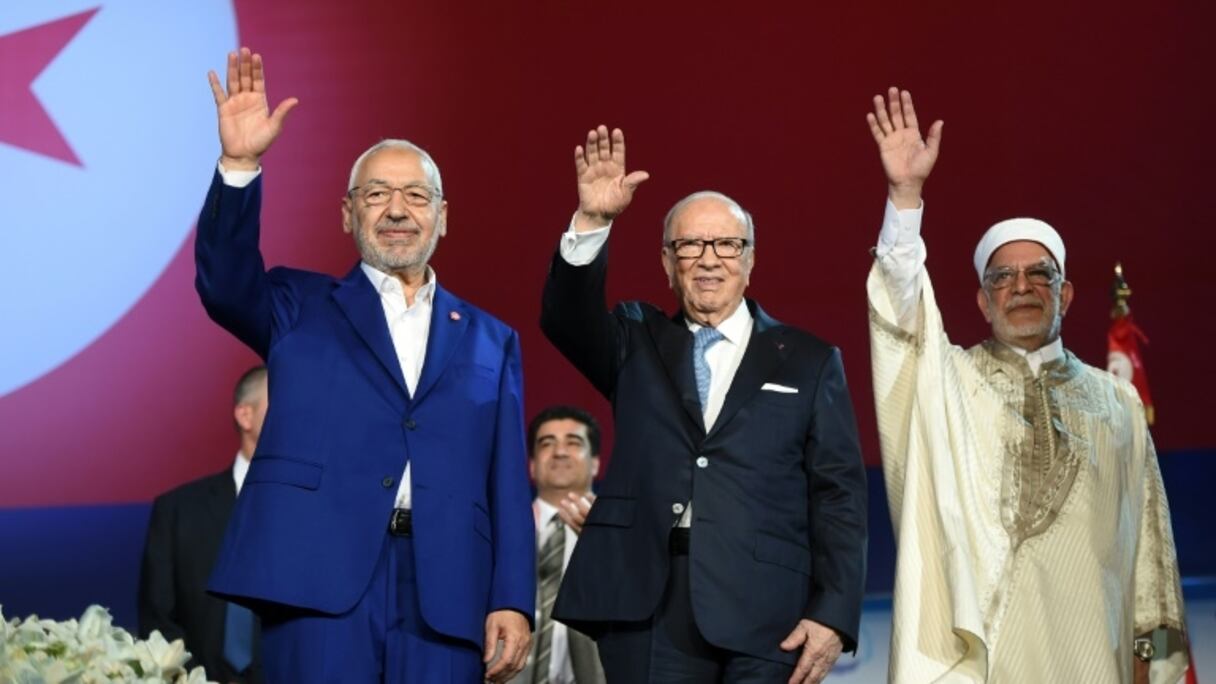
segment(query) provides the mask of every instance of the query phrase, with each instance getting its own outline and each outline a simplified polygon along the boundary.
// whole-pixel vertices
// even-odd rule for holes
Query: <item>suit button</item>
[[[394,483],[394,477],[385,476],[382,481],[382,486],[387,489],[392,487]]]
[[[416,427],[416,422],[411,418],[407,418],[403,423],[406,428],[413,431]]]
[[[696,459],[696,463],[697,467],[701,468],[705,468],[708,466],[709,462],[708,458],[704,456],[701,456]]]
[[[680,503],[675,503],[671,506],[673,514],[679,515],[683,513],[685,509],[684,504]]]

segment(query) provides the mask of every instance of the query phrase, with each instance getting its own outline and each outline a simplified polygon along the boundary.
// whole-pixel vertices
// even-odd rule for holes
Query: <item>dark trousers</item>
[[[722,649],[706,641],[695,624],[691,603],[687,546],[674,545],[666,588],[655,615],[649,620],[636,623],[613,623],[597,641],[601,661],[609,684],[735,684],[786,683],[793,672],[794,666]]]
[[[276,607],[263,611],[263,662],[267,681],[276,684],[346,683],[427,684],[474,684],[482,681],[484,672],[480,650],[469,642],[441,635],[425,625],[419,610],[412,538],[386,535],[384,547],[366,592],[351,610],[338,616]]]

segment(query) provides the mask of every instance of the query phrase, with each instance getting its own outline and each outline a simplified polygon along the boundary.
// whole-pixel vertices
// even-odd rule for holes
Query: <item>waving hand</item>
[[[872,134],[878,146],[883,166],[888,179],[890,198],[897,208],[914,208],[920,205],[921,190],[935,163],[939,152],[944,122],[938,120],[930,126],[927,139],[922,139],[910,92],[892,87],[888,92],[886,102],[880,94],[873,97],[874,111],[866,116]]]
[[[644,170],[626,174],[624,133],[619,129],[614,129],[610,136],[606,126],[602,125],[588,132],[585,146],[576,146],[574,155],[578,182],[579,208],[575,222],[575,230],[582,232],[607,225],[629,205],[636,187],[650,177]]]
[[[257,169],[260,158],[282,131],[284,121],[288,112],[298,104],[298,99],[292,97],[283,101],[271,113],[266,95],[263,61],[261,55],[252,52],[244,46],[237,52],[229,53],[227,64],[227,92],[222,88],[217,74],[213,71],[207,74],[217,107],[222,154],[221,162],[226,169]]]

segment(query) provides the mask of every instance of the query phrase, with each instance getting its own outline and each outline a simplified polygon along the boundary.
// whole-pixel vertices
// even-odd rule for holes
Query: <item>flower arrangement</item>
[[[147,684],[209,684],[202,666],[186,672],[184,665],[191,656],[180,639],[168,643],[157,630],[146,640],[137,640],[125,630],[112,625],[112,617],[106,609],[92,604],[79,619],[60,622],[31,616],[22,621],[16,619],[6,621],[0,609],[0,684],[95,684],[117,682]]]

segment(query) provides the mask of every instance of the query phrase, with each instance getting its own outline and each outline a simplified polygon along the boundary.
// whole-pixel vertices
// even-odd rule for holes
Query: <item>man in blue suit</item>
[[[428,261],[447,225],[439,168],[425,151],[404,140],[382,141],[356,160],[342,208],[344,231],[352,235],[362,259],[344,278],[285,268],[265,269],[258,247],[261,189],[259,160],[282,130],[284,118],[297,101],[291,97],[269,112],[261,57],[244,48],[228,57],[226,91],[215,73],[208,74],[218,110],[222,156],[199,220],[196,245],[197,289],[210,316],[264,358],[270,373],[270,410],[208,587],[214,594],[252,607],[262,618],[264,669],[271,682],[449,682],[504,681],[521,670],[529,649],[535,590],[534,528],[526,470],[519,340],[515,331],[439,286]]]
[[[567,514],[586,521],[553,609],[552,617],[596,638],[607,679],[612,684],[696,682],[814,684],[824,678],[843,649],[855,648],[865,574],[866,488],[857,432],[839,351],[817,337],[774,320],[757,303],[744,297],[755,260],[755,231],[751,216],[731,198],[716,192],[698,192],[676,203],[664,222],[661,260],[680,308],[672,316],[646,303],[626,302],[609,311],[605,304],[608,240],[613,220],[626,208],[646,172],[625,173],[624,133],[600,126],[575,151],[580,205],[552,263],[544,292],[542,326],[549,339],[613,404],[617,432],[609,471],[591,508],[567,506]]]

